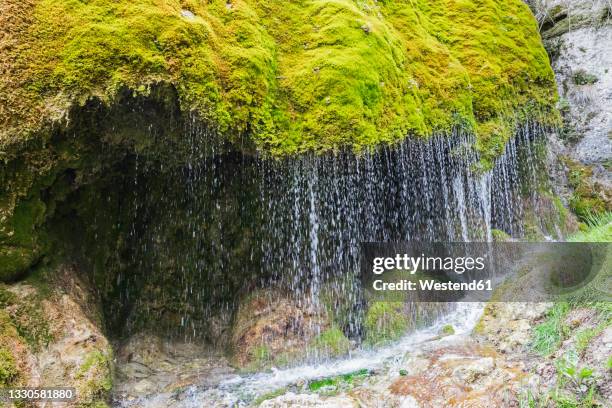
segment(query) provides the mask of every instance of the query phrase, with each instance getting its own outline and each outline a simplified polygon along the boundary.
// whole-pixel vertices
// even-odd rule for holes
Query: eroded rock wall
[[[551,58],[551,63],[556,76],[560,98],[559,106],[564,121],[559,134],[560,143],[556,144],[556,154],[562,157],[562,166],[567,174],[567,181],[571,191],[565,194],[573,210],[584,220],[591,214],[612,210],[612,175],[611,171],[612,149],[612,51],[612,3],[604,0],[531,0],[530,4],[539,23],[545,46]]]

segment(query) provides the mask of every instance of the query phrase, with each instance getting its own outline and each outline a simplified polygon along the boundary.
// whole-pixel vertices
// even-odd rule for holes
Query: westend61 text
[[[372,285],[373,289],[379,291],[453,291],[492,291],[492,284],[491,280],[474,280],[470,282],[441,282],[432,279],[426,280],[418,280],[417,282],[403,279],[396,282],[385,282],[381,280],[375,280]]]

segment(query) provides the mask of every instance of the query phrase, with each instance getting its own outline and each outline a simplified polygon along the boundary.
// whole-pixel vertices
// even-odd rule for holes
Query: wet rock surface
[[[227,407],[245,406],[278,407],[396,407],[400,408],[467,407],[519,407],[527,395],[546,396],[554,390],[570,398],[581,393],[585,385],[594,386],[598,396],[594,403],[599,405],[610,398],[610,372],[606,365],[612,349],[612,331],[592,308],[576,308],[569,311],[562,322],[573,333],[562,341],[557,351],[548,356],[537,354],[532,345],[534,328],[547,319],[551,303],[492,303],[487,306],[474,331],[439,336],[439,327],[414,344],[401,343],[392,346],[393,353],[384,358],[375,367],[348,370],[326,377],[335,370],[333,361],[321,368],[303,366],[299,371],[272,369],[255,374],[241,374],[232,370],[224,359],[193,349],[188,345],[171,347],[190,351],[183,354],[168,350],[169,343],[145,335],[132,339],[119,354],[119,370],[128,380],[118,386],[116,406],[135,407],[175,407],[204,406]],[[578,369],[593,367],[593,377],[576,388],[561,382],[564,375],[560,363],[568,360],[579,343],[583,342],[580,334],[599,328],[573,362]],[[542,406],[554,407],[557,402],[541,397]],[[367,358],[361,362],[367,366]]]
[[[155,335],[147,333],[139,333],[131,338],[125,343],[118,346],[116,385],[113,391],[114,400],[138,404],[138,400],[144,397],[159,396],[163,395],[169,398],[173,395],[192,386],[208,387],[217,384],[220,379],[227,378],[234,371],[229,365],[222,353],[217,353],[204,346],[178,341],[163,340]]]
[[[105,403],[112,386],[113,356],[110,344],[101,330],[95,298],[86,282],[77,277],[72,267],[61,267],[57,272],[57,282],[51,287],[21,283],[0,287],[0,347],[8,346],[11,353],[10,359],[5,361],[6,355],[2,355],[2,363],[13,360],[16,368],[14,374],[7,382],[3,381],[2,386],[43,387],[74,387],[77,395],[76,400],[63,405],[68,407],[92,406]]]
[[[232,359],[234,364],[243,368],[260,368],[272,364],[280,364],[301,357],[313,340],[331,325],[326,313],[321,307],[309,303],[307,299],[298,302],[282,292],[271,290],[253,292],[240,304],[235,320],[231,339]]]

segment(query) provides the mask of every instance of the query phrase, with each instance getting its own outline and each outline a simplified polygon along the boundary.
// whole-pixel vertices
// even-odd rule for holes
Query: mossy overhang
[[[120,158],[121,154],[101,155],[108,148],[142,154],[150,151],[158,160],[180,153],[181,127],[167,117],[197,118],[228,144],[277,156],[351,148],[358,151],[383,143],[394,143],[406,137],[425,137],[460,127],[475,134],[484,169],[490,168],[519,122],[534,120],[546,123],[555,121],[556,85],[533,15],[521,0],[462,0],[362,1],[339,0],[283,1],[230,0],[190,1],[164,0],[4,0],[0,6],[0,245],[0,281],[15,280],[48,251],[46,241],[39,233],[57,201],[93,175]],[[147,133],[142,121],[150,118],[161,131]],[[139,114],[123,122],[126,112]],[[132,109],[130,100],[139,101],[140,107]],[[149,100],[154,108],[141,107]]]
[[[357,149],[397,141],[410,135],[423,137],[467,125],[478,137],[478,145],[486,159],[500,154],[517,121],[529,119],[549,120],[554,115],[555,93],[554,77],[533,16],[522,0],[432,0],[390,1],[314,0],[306,1],[210,0],[150,0],[128,1],[104,0],[5,0],[0,57],[4,72],[0,79],[1,151],[34,135],[43,125],[66,115],[71,105],[82,104],[93,96],[111,104],[125,87],[145,95],[158,82],[170,83],[176,88],[182,112],[194,112],[230,140],[247,135],[258,149],[276,155],[333,150],[347,145]]]

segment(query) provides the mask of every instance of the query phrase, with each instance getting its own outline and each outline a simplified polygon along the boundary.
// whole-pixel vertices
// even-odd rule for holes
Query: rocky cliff
[[[562,158],[562,166],[567,174],[570,191],[566,195],[573,210],[584,220],[593,214],[612,210],[612,175],[610,166],[612,157],[612,63],[612,5],[609,1],[597,0],[537,0],[529,2],[539,23],[544,43],[551,58],[551,63],[556,75],[560,98],[559,107],[564,119],[555,153]]]

